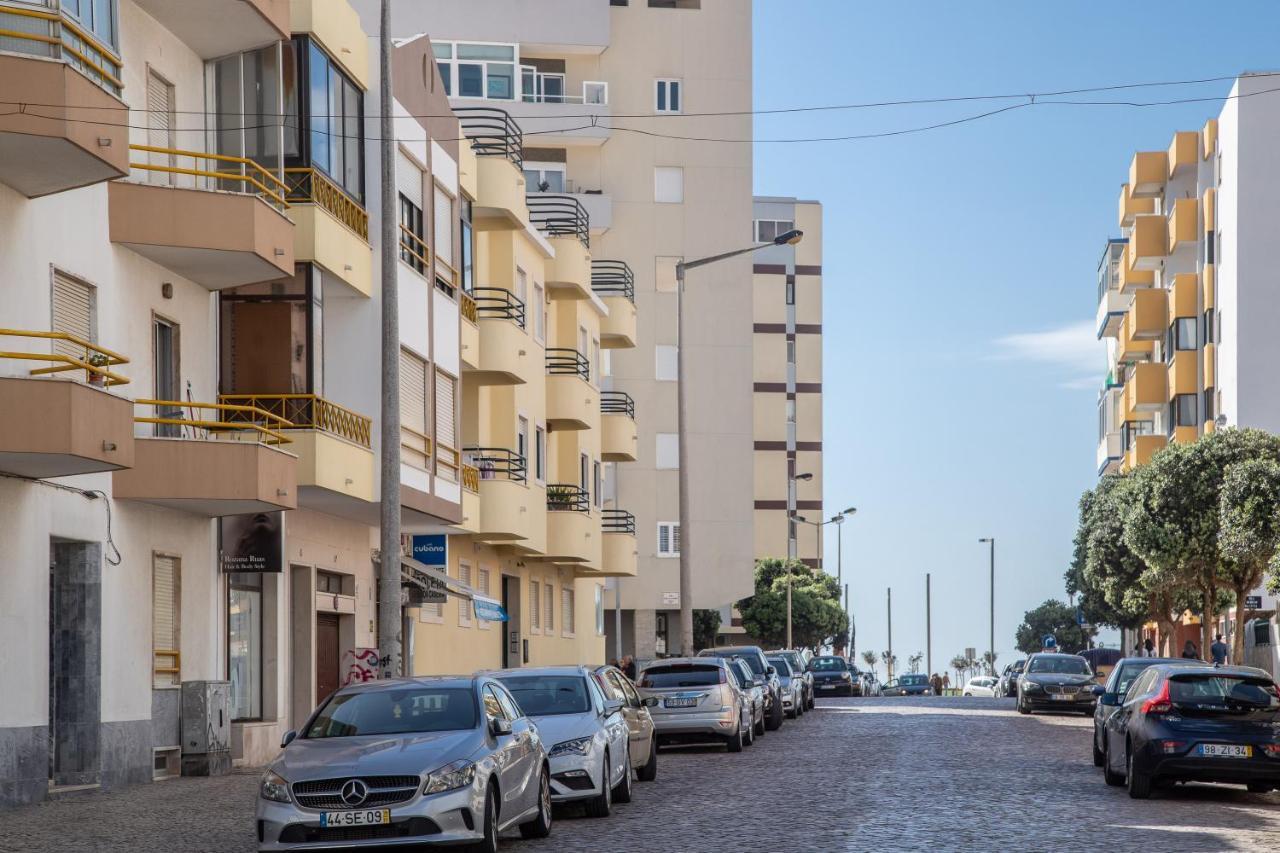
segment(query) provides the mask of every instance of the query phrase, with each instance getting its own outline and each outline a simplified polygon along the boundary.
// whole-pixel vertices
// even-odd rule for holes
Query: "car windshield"
[[[672,665],[668,666],[658,665],[645,670],[641,673],[640,688],[672,688],[713,686],[721,683],[723,670],[719,666],[707,665]]]
[[[1189,674],[1171,677],[1169,682],[1170,700],[1176,704],[1211,705],[1232,708],[1280,709],[1280,700],[1276,694],[1274,685],[1267,679],[1247,676],[1218,674],[1206,675]]]
[[[790,677],[792,674],[792,670],[788,661],[783,658],[769,658],[769,664],[775,667],[777,674],[781,677]]]
[[[477,726],[477,709],[472,690],[464,688],[406,687],[334,694],[306,730],[305,738],[329,738],[465,730]]]
[[[1082,658],[1071,656],[1052,657],[1047,656],[1032,658],[1027,671],[1032,674],[1040,673],[1084,675],[1091,675],[1092,673],[1087,662]]]
[[[928,684],[928,676],[922,674],[912,675],[908,674],[900,677],[900,684],[906,686],[916,686]]]
[[[1115,693],[1122,695],[1126,694],[1133,681],[1145,670],[1153,664],[1144,662],[1130,663],[1120,667],[1115,686]]]
[[[813,671],[848,671],[848,666],[844,659],[832,657],[824,657],[822,658],[816,658],[811,664]]]
[[[516,699],[522,711],[529,716],[545,716],[583,713],[591,709],[591,704],[586,683],[581,675],[530,675],[526,676],[504,676],[500,679]]]

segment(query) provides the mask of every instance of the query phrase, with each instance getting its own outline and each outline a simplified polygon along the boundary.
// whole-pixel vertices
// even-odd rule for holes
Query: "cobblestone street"
[[[1280,794],[1254,795],[1233,787],[1181,786],[1145,802],[1130,800],[1122,789],[1108,788],[1089,760],[1089,720],[1081,717],[1018,716],[1009,699],[821,699],[818,710],[773,732],[740,755],[696,748],[662,753],[658,782],[637,784],[635,802],[617,807],[612,818],[591,821],[570,811],[558,815],[552,838],[538,843],[509,839],[503,848],[515,851],[724,851],[963,850],[1154,849],[1173,851],[1265,850],[1280,847]],[[0,851],[253,851],[252,824],[257,772],[243,771],[226,778],[180,780],[32,806],[0,815]]]

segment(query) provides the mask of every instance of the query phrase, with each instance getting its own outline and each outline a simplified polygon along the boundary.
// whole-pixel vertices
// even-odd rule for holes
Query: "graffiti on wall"
[[[376,680],[378,676],[379,665],[378,652],[373,648],[356,648],[344,652],[342,660],[342,687],[350,684],[367,682]]]

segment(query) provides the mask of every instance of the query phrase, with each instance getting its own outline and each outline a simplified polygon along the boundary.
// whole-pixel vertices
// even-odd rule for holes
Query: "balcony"
[[[1202,155],[1203,159],[1207,160],[1211,158],[1217,150],[1218,128],[1218,119],[1210,119],[1206,121],[1201,132],[1202,146]]]
[[[1127,266],[1134,270],[1152,271],[1160,268],[1168,250],[1167,221],[1165,216],[1157,214],[1141,215],[1135,218],[1127,249]]]
[[[480,359],[480,337],[478,307],[474,296],[462,290],[457,290],[458,296],[459,311],[461,319],[459,341],[460,358],[466,369],[473,371],[479,369]]]
[[[112,369],[129,361],[125,357],[65,333],[0,329],[0,360],[47,363],[29,370],[25,376],[0,376],[0,472],[37,479],[111,471],[130,467],[134,462],[132,404],[127,398],[107,392],[105,388],[130,382]],[[39,342],[47,342],[48,351],[33,351],[46,345]]]
[[[1149,288],[1154,286],[1155,276],[1154,271],[1148,270],[1134,270],[1129,265],[1126,245],[1126,253],[1119,266],[1118,271],[1119,288],[1122,293],[1132,293],[1141,288]]]
[[[1099,476],[1116,471],[1120,468],[1123,458],[1121,447],[1121,436],[1119,430],[1113,430],[1101,438],[1097,451],[1097,468]]]
[[[482,385],[511,385],[528,383],[535,374],[534,343],[526,331],[526,308],[524,302],[508,290],[498,288],[475,288],[473,294],[476,310],[478,333],[477,351],[474,357],[475,363],[467,375],[470,380]],[[470,365],[472,360],[464,358]]]
[[[585,209],[574,195],[537,194],[528,196],[530,223],[545,235],[555,251],[555,256],[546,264],[546,282],[549,290],[562,298],[587,299],[591,297],[592,267],[589,251],[590,239],[590,221]]]
[[[1155,341],[1163,338],[1168,326],[1168,291],[1161,288],[1150,288],[1134,292],[1129,312],[1130,317],[1127,331],[1132,339],[1139,341]]]
[[[289,206],[288,215],[295,225],[294,255],[297,262],[314,262],[350,287],[357,295],[370,296],[372,291],[372,255],[368,237],[368,213],[362,204],[339,187],[320,170],[312,167],[285,168],[286,200]]]
[[[1168,169],[1167,177],[1172,178],[1185,170],[1193,168],[1198,164],[1200,157],[1200,141],[1199,134],[1194,131],[1180,131],[1175,133],[1167,153]]]
[[[1184,246],[1195,246],[1199,238],[1198,215],[1200,203],[1196,198],[1176,199],[1172,204],[1168,217],[1168,254],[1172,254],[1178,249]]]
[[[1199,427],[1195,426],[1179,426],[1174,429],[1172,440],[1173,444],[1192,444],[1199,438],[1200,434]]]
[[[476,158],[477,196],[472,207],[473,226],[478,230],[521,230],[529,225],[529,213],[525,201],[526,188],[523,173],[523,135],[520,128],[508,113],[502,109],[478,107],[458,107],[453,110],[459,121],[463,135],[469,139]]]
[[[590,101],[582,95],[567,95],[509,102],[507,108],[524,133],[538,140],[537,145],[546,147],[601,146],[612,137],[610,106],[596,98]]]
[[[1105,337],[1117,337],[1123,320],[1128,310],[1131,297],[1114,290],[1106,290],[1100,300],[1096,320],[1097,338],[1101,339]]]
[[[590,234],[594,236],[608,232],[612,226],[613,210],[613,197],[600,191],[587,191],[574,187],[574,182],[570,180],[564,193],[548,193],[533,191],[527,192],[527,201],[532,202],[542,198],[549,198],[566,195],[577,201],[586,213]]]
[[[1206,389],[1212,389],[1217,387],[1216,378],[1216,344],[1212,343],[1206,343],[1203,348],[1203,384]]]
[[[637,318],[634,297],[634,273],[624,261],[592,259],[591,264],[591,277],[592,291],[608,307],[608,315],[601,319],[601,346],[606,349],[617,348],[634,348],[637,336]]]
[[[1168,442],[1164,435],[1136,435],[1132,437],[1123,462],[1123,471],[1130,472],[1138,467],[1148,464],[1156,453],[1165,447]]]
[[[205,60],[213,59],[250,50],[290,38],[290,12],[288,0],[206,0],[193,4],[176,3],[171,0],[135,0],[136,4]]]
[[[299,505],[347,518],[366,520],[368,504],[375,500],[375,461],[371,445],[372,419],[312,394],[231,394],[219,396],[219,403],[249,407],[257,411],[264,411],[288,423],[280,428],[290,441],[288,449],[298,457],[297,470]],[[229,419],[234,421],[240,418],[232,414]]]
[[[0,181],[30,199],[115,179],[128,174],[129,110],[120,98],[124,68],[115,51],[81,28],[73,19],[52,9],[0,6],[0,28],[5,54],[0,56],[0,131]]]
[[[1117,338],[1118,346],[1116,357],[1117,361],[1123,363],[1140,362],[1150,358],[1154,347],[1154,340],[1138,340],[1133,334],[1133,328],[1134,318],[1132,312],[1127,312],[1121,320]]]
[[[500,542],[536,541],[541,539],[546,529],[546,505],[540,490],[531,489],[527,481],[526,459],[514,451],[504,448],[469,447],[464,450],[464,464],[474,467],[477,472],[480,509],[477,536],[485,541]]]
[[[285,214],[285,184],[276,174],[246,158],[132,144],[133,169],[146,174],[152,182],[115,181],[108,185],[110,239],[212,291],[291,276],[294,270],[294,225]]]
[[[1118,206],[1119,206],[1118,224],[1122,227],[1130,227],[1135,216],[1142,214],[1152,214],[1155,210],[1155,201],[1153,197],[1137,198],[1132,195],[1129,184],[1124,184],[1121,188]]]
[[[634,401],[627,393],[615,391],[603,391],[601,395],[601,457],[604,461],[623,462],[634,462],[637,458],[638,437],[635,415]]]
[[[590,383],[590,364],[585,355],[571,348],[547,348],[545,353],[546,373],[546,410],[548,427],[553,430],[578,430],[589,429],[598,422],[600,403],[599,391]]]
[[[591,513],[589,492],[579,486],[560,484],[548,484],[546,492],[547,500],[547,540],[546,555],[548,559],[560,562],[586,563],[596,567],[600,566],[602,545],[599,519]]]
[[[478,468],[471,464],[465,462],[461,468],[460,478],[462,489],[462,519],[454,526],[463,532],[476,534],[482,530],[481,517],[480,475]]]
[[[1199,368],[1200,357],[1197,350],[1180,350],[1175,352],[1168,366],[1167,384],[1168,392],[1167,400],[1172,401],[1175,396],[1183,394],[1196,394],[1200,391],[1199,382]]]
[[[1135,364],[1125,383],[1125,397],[1124,416],[1126,421],[1144,420],[1143,415],[1164,411],[1168,403],[1167,386],[1167,369],[1163,363],[1144,362]]]
[[[635,518],[632,513],[616,509],[604,509],[602,516],[603,543],[600,574],[607,576],[628,577],[636,577],[638,568],[638,550],[636,536]]]
[[[1197,274],[1193,273],[1179,273],[1173,276],[1172,286],[1170,290],[1170,316],[1179,318],[1198,317],[1200,313],[1197,302],[1199,286]]]
[[[1156,151],[1152,152],[1137,152],[1131,162],[1128,183],[1135,198],[1152,198],[1161,194],[1169,172],[1168,155],[1167,151]]]
[[[135,438],[135,465],[113,475],[113,497],[147,503],[207,517],[270,512],[297,508],[298,458],[278,447],[291,441],[280,431],[289,423],[268,412],[246,405],[146,399],[135,401],[143,410],[133,421],[155,427],[155,437]]]

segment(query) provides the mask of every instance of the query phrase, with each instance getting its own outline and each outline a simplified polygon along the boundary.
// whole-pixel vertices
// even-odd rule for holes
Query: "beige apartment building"
[[[470,135],[483,134],[485,122],[513,122],[522,133],[519,192],[533,220],[581,208],[588,226],[592,294],[609,310],[585,317],[590,298],[567,299],[544,281],[553,314],[576,302],[573,319],[555,320],[555,348],[574,348],[576,324],[580,355],[595,363],[593,323],[600,323],[599,371],[590,373],[600,395],[602,436],[622,439],[595,452],[592,423],[576,445],[548,416],[547,429],[560,485],[572,484],[575,453],[601,460],[601,509],[634,533],[636,569],[604,582],[607,652],[652,657],[677,647],[679,610],[676,394],[676,263],[747,245],[753,233],[751,182],[751,11],[738,0],[687,2],[576,0],[444,0],[396,6],[392,25],[396,37],[430,36],[445,93]],[[746,257],[691,272],[685,295],[692,534],[697,542],[693,606],[722,610],[751,592],[753,561],[753,414],[751,261]],[[464,402],[475,393],[476,426],[463,426],[464,440],[523,457],[520,411],[528,412],[530,436],[537,427],[532,386],[557,378],[553,373],[509,386],[493,382],[471,390],[464,377]],[[496,209],[482,226],[477,215],[477,305],[484,307],[485,289],[510,290],[512,274],[505,234],[537,254],[518,203],[483,205]],[[450,546],[454,551],[481,548],[464,572],[507,553],[516,568],[562,584],[569,570],[558,554],[537,555],[536,538],[509,536],[507,546],[489,529]],[[485,193],[485,169],[499,171],[505,141],[478,141],[479,192]],[[635,332],[612,332],[618,302],[635,304]],[[355,0],[368,28],[376,21],[377,2]],[[536,272],[520,265],[529,278],[522,302],[528,307]],[[722,137],[736,141],[720,143],[686,141],[676,136]],[[480,482],[482,492],[505,488],[497,478]],[[532,600],[526,580],[520,606],[526,612]],[[480,333],[499,320],[481,314]],[[480,512],[481,525],[490,525],[487,503]],[[525,349],[536,365],[537,343]],[[517,639],[535,630],[526,623]]]

